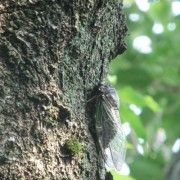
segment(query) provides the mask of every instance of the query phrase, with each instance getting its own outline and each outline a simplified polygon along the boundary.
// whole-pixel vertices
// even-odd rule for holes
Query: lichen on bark
[[[94,86],[100,81],[105,78],[110,60],[124,51],[125,47],[123,39],[126,33],[126,27],[123,13],[122,12],[122,2],[118,0],[22,0],[5,0],[0,2],[0,115],[0,179],[91,179],[104,179],[105,171],[101,160],[96,149],[95,142],[89,130],[89,124],[93,123],[93,118],[92,113],[86,114],[87,100]],[[77,157],[73,157],[64,152],[64,145],[69,138],[77,138],[81,144],[82,151]]]

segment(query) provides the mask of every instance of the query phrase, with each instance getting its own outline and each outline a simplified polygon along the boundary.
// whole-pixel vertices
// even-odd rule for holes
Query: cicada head
[[[106,97],[113,107],[117,107],[118,108],[120,104],[119,102],[119,98],[115,89],[115,87],[114,89],[111,85],[104,83],[106,82],[101,82],[99,86],[99,89],[98,89],[100,93],[101,93]]]

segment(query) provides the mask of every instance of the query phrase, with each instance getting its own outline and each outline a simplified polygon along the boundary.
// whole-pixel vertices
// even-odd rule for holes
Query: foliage
[[[127,22],[129,30],[129,35],[126,40],[127,42],[128,48],[124,54],[115,58],[110,65],[108,80],[117,88],[121,103],[120,112],[122,122],[130,124],[131,131],[127,137],[129,145],[130,143],[135,148],[129,148],[127,154],[126,162],[130,169],[130,176],[138,180],[148,180],[153,179],[158,180],[163,179],[166,165],[171,159],[173,155],[172,148],[175,142],[180,136],[180,123],[179,119],[180,115],[180,94],[180,62],[178,58],[180,54],[179,49],[179,42],[178,40],[180,23],[178,14],[173,14],[172,7],[173,1],[152,1],[148,5],[149,9],[142,10],[138,4],[130,0],[125,0],[125,13],[127,16]],[[148,44],[142,39],[138,43],[134,40],[141,36],[148,38]]]
[[[72,138],[68,140],[66,144],[67,146],[67,148],[73,156],[75,156],[79,155],[79,154],[81,150],[81,146],[79,140],[75,138]]]
[[[130,177],[121,175],[120,174],[113,170],[112,170],[110,171],[113,176],[113,179],[116,180],[135,180],[133,178],[129,176]]]

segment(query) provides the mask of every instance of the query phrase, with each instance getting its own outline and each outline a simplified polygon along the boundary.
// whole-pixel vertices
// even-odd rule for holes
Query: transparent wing
[[[126,152],[126,137],[123,130],[122,126],[117,126],[117,133],[113,140],[110,142],[109,147],[111,155],[112,160],[115,167],[118,171],[122,168],[121,167],[125,160]],[[108,163],[108,158],[107,160],[107,165]]]
[[[99,98],[97,102],[96,115],[96,131],[98,138],[101,149],[104,150],[109,144],[111,140],[112,140],[116,133],[114,128],[114,124],[113,121],[110,120],[111,116],[110,118],[109,110],[105,108],[106,106],[104,101],[100,99]]]
[[[119,113],[117,107],[113,107],[105,96],[104,97],[104,98],[98,101],[99,109],[97,113],[98,115],[98,119],[99,119],[96,123],[97,128],[98,126],[101,127],[97,133],[97,134],[103,157],[105,158],[105,163],[106,163],[108,167],[113,168],[120,170],[121,167],[124,161],[126,152],[126,137],[123,130],[120,120]]]
[[[103,124],[104,124],[103,122],[104,118],[105,118],[103,114],[104,114],[104,109],[102,105],[102,101],[98,98],[96,104],[96,120],[95,124],[96,128],[96,132],[98,140],[100,151],[101,149],[101,153],[103,157],[103,159],[105,159],[104,148],[104,143],[103,145],[104,139],[103,141],[104,137],[104,129]],[[106,114],[105,116],[107,116]]]

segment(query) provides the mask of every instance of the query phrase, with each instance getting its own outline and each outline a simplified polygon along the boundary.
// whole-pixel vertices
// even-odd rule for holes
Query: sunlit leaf
[[[132,111],[129,107],[130,106],[125,105],[121,107],[120,110],[120,114],[122,121],[127,122],[129,122],[130,126],[131,126],[138,136],[139,137],[145,138],[146,136],[145,130],[141,122],[140,117],[133,112]]]
[[[148,107],[155,112],[158,112],[156,111],[160,110],[159,104],[156,102],[154,100],[151,96],[147,95],[144,96],[137,92],[137,91],[130,87],[126,87],[122,89],[119,92],[121,101],[125,103],[132,104],[134,104],[138,106],[143,107],[147,106]]]
[[[158,112],[156,111],[160,110],[159,104],[153,100],[154,99],[150,96],[144,96],[144,100],[145,100],[148,107],[155,112]]]
[[[137,180],[132,177],[130,176],[125,176],[121,175],[115,171],[113,170],[110,171],[113,176],[113,179],[116,180]]]

